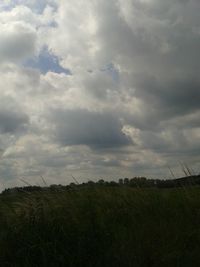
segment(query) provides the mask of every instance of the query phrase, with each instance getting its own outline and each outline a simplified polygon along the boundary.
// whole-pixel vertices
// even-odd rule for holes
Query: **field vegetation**
[[[90,183],[79,185],[72,184],[66,187],[62,186],[53,186],[42,190],[38,188],[25,187],[18,190],[5,190],[0,196],[0,266],[25,267],[41,266],[48,267],[62,266],[77,267],[85,266],[90,267],[152,267],[194,267],[200,266],[200,185],[186,185],[162,188],[157,187],[156,183],[152,186],[147,186],[135,184],[131,186],[127,180],[123,180],[118,183],[107,183],[101,180],[97,183]]]

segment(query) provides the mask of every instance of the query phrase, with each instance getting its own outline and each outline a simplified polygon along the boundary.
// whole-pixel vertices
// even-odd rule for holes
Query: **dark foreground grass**
[[[0,266],[17,266],[22,267],[37,266],[98,267],[122,267],[149,267],[153,266],[158,267],[185,267],[200,266],[200,187],[172,189],[134,189],[122,187],[102,187],[84,188],[72,191],[62,192],[38,192],[4,196],[0,196]]]

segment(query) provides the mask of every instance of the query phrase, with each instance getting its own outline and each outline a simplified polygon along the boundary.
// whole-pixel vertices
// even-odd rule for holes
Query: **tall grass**
[[[168,189],[149,189],[117,187],[93,186],[95,187],[63,192],[36,192],[29,194],[21,194],[0,196],[0,266],[18,266],[22,267],[37,266],[62,266],[77,267],[81,266],[94,267],[121,266],[125,267],[162,266],[178,267],[191,266],[200,266],[200,187],[195,187]]]

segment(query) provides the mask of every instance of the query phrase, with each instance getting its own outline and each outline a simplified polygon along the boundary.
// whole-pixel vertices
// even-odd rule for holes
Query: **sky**
[[[75,1],[71,0],[1,0],[0,5],[0,180],[0,189],[15,186],[23,186],[22,179],[33,185],[42,183],[41,176],[43,176],[48,184],[68,184],[73,182],[72,175],[80,182],[103,179],[108,180],[117,180],[123,177],[145,176],[149,178],[171,178],[170,168],[176,177],[183,176],[181,165],[185,162],[196,174],[200,172],[200,42],[200,0],[194,0],[79,0]]]

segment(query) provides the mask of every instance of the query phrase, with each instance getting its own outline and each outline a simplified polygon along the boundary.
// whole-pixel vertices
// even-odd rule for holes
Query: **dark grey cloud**
[[[102,19],[97,33],[102,37],[102,51],[103,56],[111,57],[130,73],[138,73],[142,74],[145,72],[160,79],[165,78],[173,78],[178,76],[182,78],[189,74],[198,74],[199,64],[199,57],[198,48],[200,44],[199,31],[200,22],[198,16],[200,5],[199,1],[180,1],[176,1],[163,3],[163,1],[120,1],[120,7],[112,1],[100,3],[99,2],[98,11]]]
[[[36,46],[37,38],[36,31],[29,25],[23,22],[18,22],[20,21],[12,22],[13,21],[6,23],[2,23],[0,22],[1,27],[0,32],[1,30],[1,40],[2,38],[0,45],[0,62],[16,62],[33,56],[36,52]]]
[[[18,132],[18,133],[24,131],[29,123],[29,119],[28,115],[24,112],[23,112],[21,108],[12,98],[6,97],[2,97],[0,101],[0,133],[3,134],[14,134]]]
[[[65,146],[78,145],[86,145],[92,148],[96,149],[118,147],[129,145],[131,144],[131,139],[125,135],[122,131],[122,125],[119,119],[113,115],[109,113],[101,113],[93,112],[85,110],[71,110],[57,109],[51,112],[51,120],[55,125],[55,139],[60,143]]]
[[[0,132],[3,133],[8,133],[12,134],[20,130],[24,129],[28,122],[28,117],[27,115],[22,113],[16,114],[15,112],[4,110],[0,110]]]
[[[182,77],[178,79],[174,79],[169,81],[164,79],[162,80],[157,80],[156,77],[150,77],[143,75],[139,75],[139,77],[135,76],[135,79],[132,85],[135,87],[135,92],[133,93],[135,97],[139,97],[147,105],[152,106],[160,110],[160,115],[166,113],[166,116],[172,116],[183,115],[194,111],[200,109],[200,81],[198,77]]]

